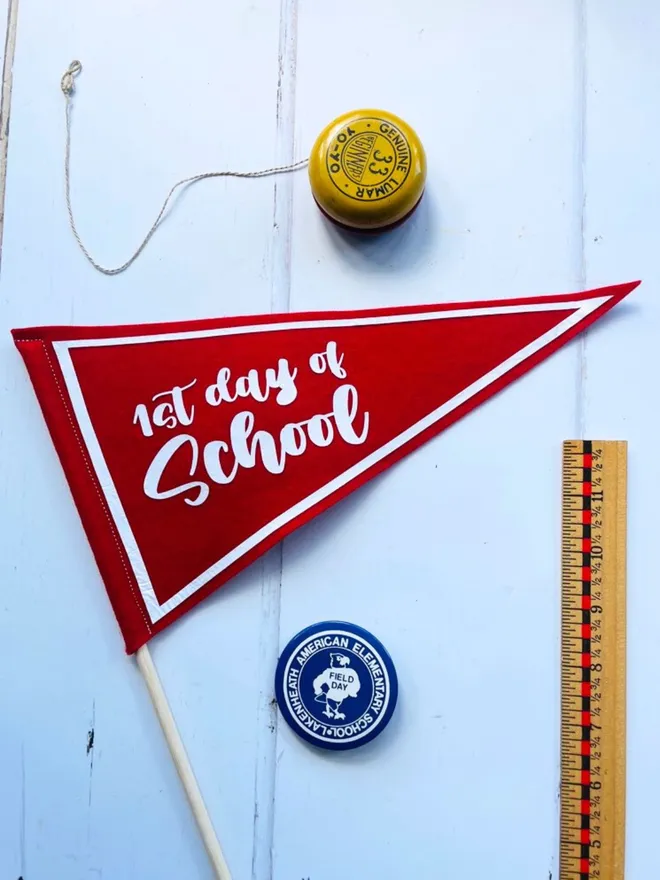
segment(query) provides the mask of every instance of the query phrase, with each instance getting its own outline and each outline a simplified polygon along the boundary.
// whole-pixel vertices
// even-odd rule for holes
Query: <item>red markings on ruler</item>
[[[574,847],[571,876],[578,880],[592,880],[590,870],[591,826],[591,786],[592,782],[591,763],[592,708],[591,701],[592,659],[592,626],[591,622],[592,596],[592,466],[593,462],[591,444],[586,440],[582,445],[582,454],[574,457],[571,462],[571,491],[577,490],[580,499],[578,520],[581,524],[581,533],[575,534],[575,554],[580,553],[576,560],[578,578],[581,582],[581,595],[570,600],[574,608],[576,603],[580,616],[574,623],[575,633],[581,640],[581,681],[575,683],[573,693],[579,702],[577,707],[579,711],[575,720],[579,726],[578,772],[574,779],[579,788],[579,806],[580,824],[563,843]]]
[[[596,441],[570,440],[563,443],[562,488],[562,544],[561,715],[561,795],[559,880],[625,880],[625,641],[627,444],[622,441]]]
[[[591,538],[592,454],[590,446],[585,442],[583,449],[583,513],[589,515],[588,521],[583,520],[583,536],[582,541],[583,563],[582,571],[583,587],[583,622],[581,628],[583,644],[583,667],[589,670],[587,681],[583,681],[582,692],[583,709],[582,714],[582,739],[589,744],[591,737],[591,690],[590,683],[592,630],[591,625],[591,557],[592,545]],[[590,757],[582,757],[583,769],[581,773],[582,794],[587,796],[587,815],[590,815],[590,794],[591,782]],[[580,872],[589,878],[589,857],[580,860]],[[587,822],[587,827],[582,829],[582,834],[589,836],[590,822]],[[584,846],[584,839],[580,842]]]

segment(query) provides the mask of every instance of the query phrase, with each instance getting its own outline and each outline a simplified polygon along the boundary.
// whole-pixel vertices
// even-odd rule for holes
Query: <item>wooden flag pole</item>
[[[231,880],[231,875],[213,826],[175,721],[148,647],[145,643],[137,652],[137,664],[143,676],[175,766],[184,788],[217,880]]]

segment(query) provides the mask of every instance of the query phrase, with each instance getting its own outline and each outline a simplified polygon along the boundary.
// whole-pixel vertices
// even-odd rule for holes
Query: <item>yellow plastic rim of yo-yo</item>
[[[419,137],[407,123],[392,113],[374,109],[363,109],[349,112],[332,121],[319,135],[313,147],[309,162],[309,177],[313,196],[323,212],[338,223],[355,229],[372,230],[387,227],[399,222],[414,210],[423,194],[426,177],[426,157]]]

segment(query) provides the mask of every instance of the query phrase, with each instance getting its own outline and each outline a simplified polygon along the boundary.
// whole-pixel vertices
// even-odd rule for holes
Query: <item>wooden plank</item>
[[[654,439],[660,427],[657,405],[657,377],[660,372],[660,353],[657,345],[660,309],[657,292],[660,275],[656,259],[656,194],[660,189],[660,125],[652,110],[660,85],[657,45],[660,34],[660,9],[650,1],[635,0],[624,7],[612,0],[602,3],[586,2],[586,35],[588,51],[585,145],[586,193],[584,246],[587,285],[623,276],[641,278],[644,282],[621,310],[604,324],[589,331],[583,352],[585,366],[582,405],[584,434],[627,439],[629,452],[628,579],[628,690],[626,879],[639,880],[656,872],[653,841],[657,791],[660,784],[660,756],[656,747],[660,708],[655,698],[660,600],[653,576],[656,513],[656,492],[660,471]]]
[[[283,247],[274,237],[274,180],[205,182],[183,194],[141,258],[127,274],[110,279],[91,271],[68,229],[63,197],[64,104],[59,80],[71,58],[82,60],[73,113],[72,179],[74,206],[82,235],[94,255],[105,264],[121,263],[145,234],[169,187],[179,178],[202,170],[263,168],[275,164],[281,152],[277,97],[279,9],[267,1],[217,6],[205,2],[137,4],[122,0],[104,7],[75,0],[64,9],[39,0],[21,4],[16,55],[2,276],[2,436],[0,440],[2,510],[11,512],[1,537],[0,672],[4,722],[0,735],[0,875],[10,877],[208,877],[211,873],[143,685],[132,661],[123,655],[121,640],[22,363],[7,337],[9,327],[48,323],[118,323],[270,311]],[[262,562],[155,642],[152,650],[206,800],[236,877],[248,877],[270,843],[255,816],[273,796],[257,771],[272,752],[274,739],[265,715],[273,686],[270,658],[258,649],[266,623],[262,592],[269,576]]]
[[[559,494],[562,440],[575,431],[576,346],[570,346],[485,406],[285,542],[281,618],[281,645],[306,624],[329,618],[346,619],[369,628],[391,650],[400,678],[400,704],[386,733],[355,754],[317,755],[279,725],[274,878],[334,880],[339,876],[398,880],[402,877],[522,878],[556,876],[558,839],[559,673]],[[399,6],[340,2],[331,5],[303,4],[299,14],[296,138],[299,151],[307,148],[328,119],[355,106],[381,106],[400,115],[418,130],[430,160],[427,194],[411,221],[389,235],[365,239],[330,227],[316,212],[306,181],[295,179],[291,302],[294,309],[460,300],[565,291],[579,287],[581,179],[577,21],[573,2],[431,4],[417,0]]]

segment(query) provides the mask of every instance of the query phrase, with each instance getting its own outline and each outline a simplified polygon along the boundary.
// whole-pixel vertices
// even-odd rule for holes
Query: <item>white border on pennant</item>
[[[156,623],[207,583],[276,531],[360,475],[572,328],[611,299],[611,294],[583,300],[492,306],[406,314],[280,322],[191,331],[111,338],[77,339],[53,343],[79,426],[105,499],[124,547],[151,622]],[[268,523],[200,574],[164,603],[158,601],[148,571],[113,481],[91,421],[70,354],[70,349],[138,344],[267,332],[391,324],[532,312],[563,311],[575,309],[572,314],[387,443]]]

